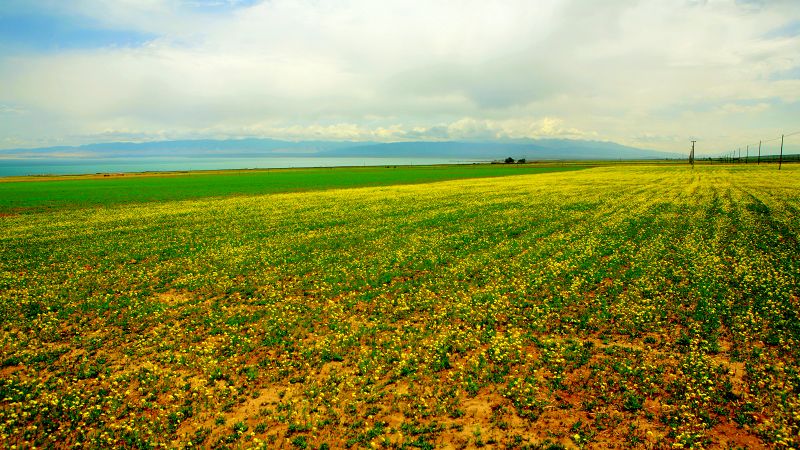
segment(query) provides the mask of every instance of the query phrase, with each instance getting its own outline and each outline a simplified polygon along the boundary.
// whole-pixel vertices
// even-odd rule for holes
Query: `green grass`
[[[145,176],[137,175],[100,178],[95,176],[70,179],[33,179],[5,182],[0,182],[0,213],[29,212],[57,209],[158,201],[184,200],[223,196],[260,194],[402,184],[424,183],[449,180],[540,173],[581,169],[585,166],[482,165],[414,166],[397,166],[295,169],[252,170],[211,172],[198,172]]]

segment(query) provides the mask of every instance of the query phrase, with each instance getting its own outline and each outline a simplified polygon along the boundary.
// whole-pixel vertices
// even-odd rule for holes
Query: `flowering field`
[[[422,184],[51,210],[0,217],[0,447],[130,447],[409,448],[629,446],[800,447],[800,167],[669,167],[623,167]]]

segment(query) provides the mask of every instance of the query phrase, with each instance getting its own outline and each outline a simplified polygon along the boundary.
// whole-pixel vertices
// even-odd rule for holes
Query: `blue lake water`
[[[321,158],[317,157],[254,157],[215,158],[211,157],[196,158],[182,157],[140,157],[136,158],[81,159],[0,159],[0,176],[112,173],[129,172],[164,171],[212,170],[227,169],[325,167],[348,166],[420,165],[445,164],[470,164],[478,161],[460,161],[443,158],[424,158],[382,157],[378,158],[348,157]]]

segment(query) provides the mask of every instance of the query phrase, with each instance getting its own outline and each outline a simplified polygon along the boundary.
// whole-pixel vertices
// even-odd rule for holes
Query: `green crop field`
[[[218,196],[245,195],[355,187],[422,183],[457,179],[527,174],[582,169],[581,165],[546,164],[506,165],[477,164],[473,165],[361,167],[341,168],[281,169],[244,170],[212,172],[165,173],[114,175],[105,177],[101,174],[88,176],[20,177],[0,179],[0,213],[36,211],[73,207],[102,206],[127,203],[194,199]]]
[[[2,184],[0,198],[6,214],[0,217],[0,316],[2,323],[0,366],[0,446],[34,447],[410,448],[710,447],[750,448],[800,445],[800,166],[763,167],[639,165],[429,183],[280,193],[319,187],[309,174],[271,182],[274,172],[254,175],[245,183],[208,175],[120,180],[50,181]],[[330,172],[326,187],[445,179],[385,170]]]

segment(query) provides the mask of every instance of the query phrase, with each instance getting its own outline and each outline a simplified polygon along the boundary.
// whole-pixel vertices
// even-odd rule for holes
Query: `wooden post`
[[[761,148],[761,141],[759,141],[758,157],[758,161],[757,164],[760,164]]]

